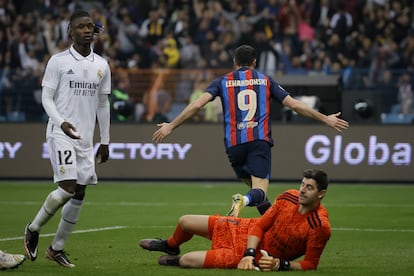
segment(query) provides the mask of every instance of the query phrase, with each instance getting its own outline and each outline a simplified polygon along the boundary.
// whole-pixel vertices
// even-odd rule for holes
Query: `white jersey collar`
[[[73,57],[77,60],[83,60],[88,59],[86,60],[93,61],[94,59],[94,54],[92,49],[92,47],[89,55],[85,57],[78,52],[74,47],[73,44],[72,44],[69,50],[69,51]]]

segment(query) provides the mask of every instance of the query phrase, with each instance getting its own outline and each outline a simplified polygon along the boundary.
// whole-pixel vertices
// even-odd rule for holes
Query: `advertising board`
[[[353,126],[342,133],[320,124],[291,125],[287,124],[274,124],[272,128],[275,145],[272,149],[272,181],[295,181],[305,168],[320,168],[327,171],[332,181],[345,181],[414,182],[413,156],[414,136],[414,126],[382,125],[369,126],[365,125]],[[150,124],[112,124],[111,129],[110,162],[96,166],[99,179],[147,180],[235,180],[234,174],[228,162],[223,141],[222,126],[218,124],[187,124],[180,127],[163,143],[157,144],[150,139],[157,126]],[[0,124],[0,179],[50,179],[52,174],[45,138],[45,124]]]

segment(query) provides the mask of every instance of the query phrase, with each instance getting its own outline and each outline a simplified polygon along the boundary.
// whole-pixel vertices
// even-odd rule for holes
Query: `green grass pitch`
[[[162,267],[157,264],[157,260],[161,253],[145,251],[137,246],[139,239],[156,237],[165,238],[172,232],[179,216],[186,214],[225,214],[230,206],[231,195],[238,192],[243,193],[248,189],[241,183],[194,182],[151,183],[147,182],[102,182],[96,186],[92,186],[87,189],[85,204],[79,221],[65,248],[69,257],[77,266],[73,269],[64,268],[44,258],[44,251],[50,243],[60,217],[60,211],[42,230],[39,245],[39,257],[34,263],[28,260],[16,270],[0,272],[3,274],[14,273],[21,275],[138,275],[249,275],[261,272],[230,270],[185,269],[173,267]],[[307,275],[414,275],[414,185],[382,184],[339,184],[331,183],[326,198],[322,201],[328,210],[333,230],[331,238],[323,254],[317,271],[305,272],[292,272]],[[14,253],[23,253],[23,235],[24,227],[34,216],[46,196],[56,185],[49,182],[14,182],[0,181],[0,249]],[[182,252],[209,248],[209,241],[201,238],[196,238],[181,247]],[[289,188],[298,188],[298,183],[272,183],[269,189],[269,197],[273,199],[279,193]],[[246,217],[257,216],[257,211],[253,208],[246,208],[240,215]]]

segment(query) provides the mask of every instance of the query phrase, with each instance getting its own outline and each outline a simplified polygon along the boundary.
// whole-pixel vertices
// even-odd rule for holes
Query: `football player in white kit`
[[[97,151],[96,158],[98,163],[107,161],[109,157],[108,146],[109,142],[110,112],[108,96],[111,90],[111,72],[107,61],[92,51],[91,45],[95,36],[99,31],[89,14],[84,11],[77,11],[71,17],[68,31],[73,43],[70,48],[52,56],[48,62],[42,82],[42,104],[49,117],[46,133],[46,138],[54,175],[54,181],[59,186],[49,194],[35,217],[25,228],[24,246],[26,254],[32,262],[37,258],[39,233],[42,227],[62,206],[61,219],[54,238],[51,244],[46,251],[46,257],[57,262],[64,267],[74,267],[64,252],[64,245],[78,220],[84,197],[86,185],[97,183],[93,142],[94,130],[97,119],[100,132],[100,145]]]

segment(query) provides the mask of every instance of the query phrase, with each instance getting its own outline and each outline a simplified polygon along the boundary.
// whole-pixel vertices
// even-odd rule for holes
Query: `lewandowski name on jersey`
[[[226,87],[238,87],[242,86],[261,85],[267,85],[267,79],[248,79],[246,80],[227,80],[226,83]]]

